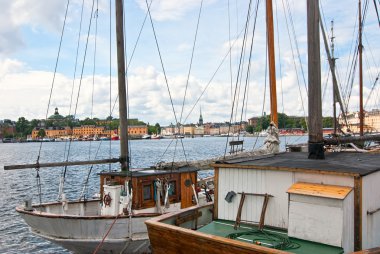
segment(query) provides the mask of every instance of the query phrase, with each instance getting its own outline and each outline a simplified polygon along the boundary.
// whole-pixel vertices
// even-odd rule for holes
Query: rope
[[[99,250],[100,248],[103,244],[106,238],[110,232],[117,219],[119,218],[119,215],[117,215],[111,225],[106,234],[103,238],[102,240],[97,246],[93,253],[94,254],[96,254]]]
[[[303,99],[300,82],[298,75],[297,66],[295,59],[295,57],[293,47],[290,33],[288,20],[288,16],[286,13],[286,9],[284,4],[284,0],[282,0],[282,2],[284,13],[286,24],[288,35],[292,53],[293,62],[295,69],[298,87],[300,95],[301,103],[303,111],[307,129],[308,129],[308,122],[306,118],[306,112]],[[301,72],[304,79],[306,93],[308,93],[308,91],[306,87],[306,83],[303,72],[302,64],[300,61],[301,68]],[[299,54],[297,41],[295,37],[295,33],[293,30],[294,34],[294,39],[296,46],[298,54]],[[287,10],[290,16],[291,16],[290,8],[289,7],[289,3],[287,0]],[[289,17],[289,21],[292,22],[292,21],[291,17]]]
[[[278,18],[278,10],[277,1],[275,1],[276,22],[277,38],[278,51],[279,67],[280,79],[281,97],[282,114],[284,115],[284,101],[283,84],[282,71],[281,52],[279,27]],[[285,145],[287,142],[287,137],[285,134],[284,140]],[[283,122],[285,124],[281,127],[285,128],[286,126],[286,125],[285,118]],[[280,129],[280,118],[279,120],[279,124],[278,128]]]
[[[282,250],[290,250],[300,248],[300,244],[294,242],[289,239],[288,237],[278,233],[269,232],[264,230],[253,229],[248,231],[237,233],[232,233],[226,236],[228,238],[233,239],[237,239],[242,236],[246,235],[253,236],[252,243],[259,245],[264,245],[266,246],[271,245],[272,248]],[[271,243],[269,244],[263,243],[260,241],[267,241]]]
[[[243,39],[243,44],[241,50],[239,63],[238,68],[238,74],[236,78],[235,89],[233,98],[233,102],[231,107],[231,111],[229,124],[228,133],[226,141],[225,149],[224,154],[224,158],[226,155],[227,151],[227,147],[232,118],[233,118],[234,106],[235,106],[236,94],[238,89],[239,79],[239,75],[240,71],[243,67],[242,68],[242,64],[244,49],[246,44],[248,29],[250,17],[251,8],[252,0],[250,0],[246,20]]]

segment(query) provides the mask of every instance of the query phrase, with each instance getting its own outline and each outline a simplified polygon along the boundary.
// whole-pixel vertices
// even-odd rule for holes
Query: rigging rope
[[[51,86],[49,97],[46,114],[45,117],[45,122],[47,122],[50,105],[56,76],[59,60],[62,44],[64,32],[66,24],[68,10],[70,2],[69,0],[68,0],[66,6],[64,20],[61,33],[59,46],[56,60],[55,65],[52,83]],[[36,168],[37,172],[37,184],[40,202],[40,205],[42,200],[41,195],[42,197],[41,189],[41,185],[39,173],[39,168]],[[39,148],[36,165],[37,164],[38,166],[41,153],[42,147],[43,142],[41,142]]]
[[[295,69],[297,82],[300,96],[302,108],[303,109],[305,121],[307,129],[308,129],[308,122],[306,118],[306,112],[304,104],[303,96],[302,95],[301,86],[298,73],[293,46],[290,32],[289,27],[288,19],[288,15],[286,14],[286,10],[290,13],[289,4],[287,0],[288,9],[285,8],[284,0],[282,0],[283,9],[284,13],[287,30],[288,35],[291,49],[292,53],[292,57],[294,66]],[[302,65],[302,64],[300,61],[302,76],[304,77]],[[298,49],[298,45],[299,44],[295,43],[297,48],[297,52],[299,53]],[[294,32],[294,40],[297,41],[295,37],[296,37]],[[306,91],[306,93],[308,93],[307,88]],[[304,80],[305,83],[306,84],[306,82],[304,78]],[[289,20],[290,22],[290,17]],[[306,86],[306,85],[305,86],[306,89]]]
[[[243,40],[243,44],[241,50],[240,57],[237,74],[235,86],[233,101],[231,109],[230,119],[229,124],[228,133],[226,141],[225,149],[224,153],[224,157],[226,156],[227,148],[228,141],[231,124],[231,123],[233,116],[235,102],[236,98],[236,94],[238,89],[239,77],[240,70],[244,67],[242,67],[242,62],[245,44],[246,44],[248,29],[250,17],[251,8],[252,0],[250,0],[248,10],[245,26]]]
[[[147,8],[147,12],[148,12],[152,28],[158,53],[159,55],[161,65],[165,80],[166,85],[168,92],[171,104],[173,114],[175,119],[176,125],[177,126],[178,126],[178,122],[179,124],[175,110],[173,101],[166,73],[164,66],[162,57],[157,37],[154,26],[153,21],[151,14],[150,7],[147,0],[145,0]],[[187,158],[183,143],[181,139],[181,143],[185,160],[187,163]]]

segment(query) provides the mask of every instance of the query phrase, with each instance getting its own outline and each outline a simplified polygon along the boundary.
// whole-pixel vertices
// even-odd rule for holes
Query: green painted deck
[[[343,248],[318,243],[309,241],[301,240],[296,238],[288,237],[286,232],[280,230],[274,229],[264,228],[264,233],[259,232],[255,226],[245,224],[241,223],[240,227],[236,230],[234,230],[234,221],[216,220],[209,224],[197,230],[197,231],[222,237],[226,237],[231,234],[236,234],[237,236],[236,240],[252,243],[267,247],[273,248],[278,246],[281,241],[277,239],[285,239],[288,243],[284,250],[293,253],[303,254],[304,253],[319,253],[330,254],[343,253]],[[251,233],[244,234],[248,232]]]

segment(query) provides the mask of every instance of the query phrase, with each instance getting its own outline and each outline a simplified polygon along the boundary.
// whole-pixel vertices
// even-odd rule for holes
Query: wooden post
[[[120,154],[121,170],[126,172],[129,168],[129,160],[128,151],[129,153],[128,144],[128,127],[127,116],[128,118],[126,95],[125,69],[124,43],[123,18],[123,0],[115,0],[116,18],[116,32],[117,52],[118,74],[118,83],[119,105],[120,133]]]
[[[309,98],[308,103],[309,118],[308,116],[309,130],[309,159],[324,159],[323,135],[322,130],[322,114],[321,91],[321,78],[320,55],[319,19],[319,0],[309,0],[307,3],[307,15],[308,49],[308,80],[309,84],[308,95]]]
[[[273,15],[272,0],[266,0],[266,12],[267,34],[268,53],[269,69],[270,90],[271,106],[271,121],[273,121],[278,128],[278,123],[277,106],[276,83],[276,79],[275,60],[274,37],[273,19]]]
[[[360,105],[359,116],[360,132],[360,136],[363,136],[364,130],[364,120],[363,101],[363,86],[362,59],[362,47],[363,49],[362,40],[362,21],[361,4],[361,0],[359,0],[359,43],[358,47],[359,55],[359,87]]]

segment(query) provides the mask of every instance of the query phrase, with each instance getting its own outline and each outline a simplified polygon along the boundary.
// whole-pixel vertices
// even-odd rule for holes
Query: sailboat
[[[378,253],[380,244],[380,185],[380,158],[378,154],[366,153],[325,153],[322,129],[321,86],[321,74],[319,36],[319,0],[307,0],[309,107],[309,133],[308,152],[292,152],[217,161],[212,164],[215,170],[214,187],[214,203],[192,207],[151,219],[146,222],[152,247],[154,253],[320,253],[347,253],[368,249],[365,253]],[[267,0],[267,11],[272,1]]]
[[[124,44],[123,27],[123,0],[116,0],[116,21],[119,100],[120,132],[120,149],[121,153],[119,158],[88,161],[74,161],[51,163],[38,163],[34,164],[5,166],[5,170],[27,168],[34,168],[39,169],[45,167],[70,166],[90,164],[100,164],[119,163],[122,171],[104,171],[100,173],[100,199],[73,201],[68,201],[64,194],[59,202],[33,204],[29,201],[25,201],[24,205],[17,207],[16,210],[28,225],[33,233],[57,244],[71,251],[79,253],[121,253],[125,252],[132,253],[150,253],[148,234],[144,221],[167,212],[171,212],[194,205],[196,194],[194,184],[197,180],[197,169],[193,167],[183,167],[177,170],[170,171],[158,170],[154,168],[144,169],[130,169],[129,162],[126,89],[125,74]]]

